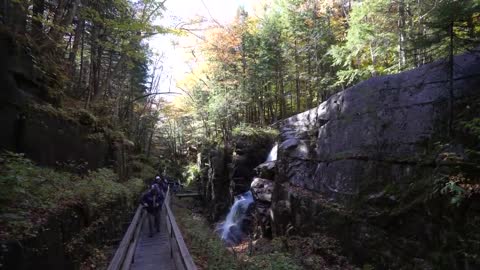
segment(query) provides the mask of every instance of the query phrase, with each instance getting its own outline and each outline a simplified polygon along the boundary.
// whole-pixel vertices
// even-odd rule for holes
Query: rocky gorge
[[[448,269],[473,269],[479,267],[479,259],[469,255],[478,254],[478,246],[474,244],[479,235],[474,228],[479,226],[477,216],[479,208],[478,195],[471,196],[458,207],[451,206],[438,190],[443,178],[460,174],[474,181],[479,177],[478,157],[474,153],[478,150],[478,141],[468,145],[457,140],[446,138],[448,117],[448,79],[446,62],[441,61],[395,75],[373,78],[336,94],[316,108],[282,121],[279,126],[281,132],[279,142],[278,168],[273,195],[273,213],[274,234],[279,235],[293,232],[302,233],[316,231],[323,231],[338,238],[357,263],[371,262],[380,268],[411,269],[433,269],[437,267]],[[454,91],[456,123],[461,123],[463,117],[471,117],[478,113],[480,63],[478,54],[472,53],[455,57]],[[461,134],[463,129],[457,128],[457,136],[468,136]],[[450,256],[438,256],[448,251]],[[466,240],[451,240],[456,237]]]
[[[257,166],[255,176],[252,165],[248,174],[243,174],[241,186],[250,185],[255,202],[254,225],[256,237],[272,237],[300,235],[307,236],[313,233],[322,233],[338,240],[347,257],[359,266],[372,265],[379,269],[476,269],[480,267],[478,239],[480,235],[478,214],[480,210],[479,195],[474,189],[465,188],[465,193],[454,193],[451,188],[452,183],[465,187],[478,182],[480,176],[478,139],[462,126],[465,121],[478,117],[480,96],[480,55],[474,52],[455,57],[453,84],[454,103],[453,114],[454,136],[449,135],[449,80],[447,62],[440,61],[398,74],[372,78],[336,94],[315,108],[278,122],[278,160]],[[225,180],[223,191],[234,190],[236,180],[242,178],[237,175],[232,178],[232,184]],[[221,163],[227,172],[236,162],[229,152],[229,161]],[[257,151],[258,147],[253,147],[250,151],[264,157],[267,152]],[[210,163],[210,172],[215,171],[215,163]],[[243,156],[250,152],[241,149]]]

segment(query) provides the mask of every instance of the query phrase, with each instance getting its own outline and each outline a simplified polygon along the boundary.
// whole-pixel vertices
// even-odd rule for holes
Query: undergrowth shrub
[[[234,128],[232,133],[234,137],[243,136],[252,137],[266,137],[273,138],[277,137],[279,133],[278,132],[277,130],[269,127],[257,127],[253,126],[243,123],[242,123]]]
[[[276,251],[272,253],[254,256],[252,258],[249,265],[244,269],[252,270],[256,269],[281,270],[300,270],[304,268],[298,266],[287,254],[280,252]]]
[[[121,199],[132,202],[135,197],[139,195],[143,188],[142,180],[136,178],[123,183],[117,182],[118,176],[109,169],[100,169],[81,176],[74,174],[37,166],[20,154],[7,152],[0,155],[0,239],[14,238],[19,239],[35,236],[39,227],[46,222],[49,216],[67,207],[80,204],[89,209],[97,209]]]
[[[474,118],[469,121],[462,121],[460,124],[460,126],[468,132],[480,139],[480,118]]]
[[[189,186],[193,184],[200,176],[201,170],[197,164],[198,163],[191,163],[187,165],[186,165],[183,171],[183,179],[187,180],[186,181],[186,185]]]

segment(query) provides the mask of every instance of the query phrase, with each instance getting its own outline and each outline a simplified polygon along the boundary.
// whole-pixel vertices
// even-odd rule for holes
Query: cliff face
[[[0,30],[0,81],[0,126],[2,130],[0,134],[0,150],[25,153],[26,156],[41,165],[77,167],[83,170],[115,165],[121,178],[125,179],[129,172],[126,155],[132,151],[130,143],[104,125],[97,123],[96,118],[84,110],[75,110],[66,106],[60,107],[60,98],[53,95],[42,80],[42,72],[35,67],[35,61],[26,48],[17,45],[14,38]]]
[[[470,260],[454,255],[439,258],[439,254],[457,243],[447,235],[461,236],[466,226],[457,224],[459,220],[471,219],[478,210],[478,200],[468,204],[467,209],[453,209],[440,198],[426,199],[428,194],[434,194],[435,176],[439,170],[447,170],[449,174],[453,173],[453,165],[439,162],[439,156],[446,153],[452,153],[466,163],[472,162],[465,154],[464,147],[456,142],[441,146],[437,142],[444,142],[447,135],[449,84],[447,63],[436,62],[417,69],[394,75],[373,78],[358,84],[333,96],[318,107],[284,120],[280,124],[279,154],[277,163],[278,169],[273,197],[274,233],[278,235],[294,232],[324,231],[341,239],[345,248],[358,263],[370,262],[380,267],[411,268],[427,269],[434,266],[456,266],[464,259],[463,263],[478,266],[478,259]],[[466,54],[455,57],[454,92],[456,106],[454,110],[456,116],[466,108],[471,109],[480,95],[480,55]],[[442,213],[454,213],[448,221],[441,221]],[[408,262],[401,265],[404,258]]]

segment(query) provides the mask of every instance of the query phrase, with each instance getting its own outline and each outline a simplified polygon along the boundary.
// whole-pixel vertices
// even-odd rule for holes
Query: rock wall
[[[128,143],[124,143],[123,139],[114,138],[103,128],[91,121],[89,113],[82,110],[68,114],[63,110],[51,106],[59,106],[59,100],[50,96],[48,91],[41,79],[41,72],[35,67],[33,58],[26,48],[19,47],[12,37],[0,30],[0,78],[0,126],[2,130],[0,134],[0,150],[4,150],[25,153],[27,157],[41,165],[54,166],[68,164],[86,169],[95,169],[114,164],[122,179],[125,179],[124,175],[128,174],[128,169],[124,169],[126,161],[118,158],[132,150]],[[76,119],[72,119],[72,115],[76,115]]]
[[[478,214],[478,200],[462,211],[462,217],[458,217],[459,210],[452,209],[443,200],[428,200],[423,197],[436,181],[432,177],[439,168],[438,156],[442,151],[434,143],[445,139],[447,134],[449,85],[447,64],[440,61],[409,71],[394,75],[372,78],[336,94],[315,108],[282,121],[279,125],[281,131],[272,209],[275,235],[321,231],[330,234],[341,240],[345,249],[358,264],[372,264],[382,269],[462,269],[461,264],[474,268],[480,265],[478,259],[468,259],[460,254],[454,254],[452,246],[459,244],[455,237],[464,240],[464,227],[457,222]],[[466,54],[455,57],[454,92],[457,113],[480,95],[480,55]],[[441,211],[446,215],[452,214],[448,221],[441,221]]]

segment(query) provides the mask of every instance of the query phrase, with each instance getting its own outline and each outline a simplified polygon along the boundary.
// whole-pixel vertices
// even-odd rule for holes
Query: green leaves
[[[122,198],[132,199],[143,190],[143,182],[138,179],[133,179],[124,183],[118,183],[118,176],[109,169],[100,169],[82,177],[72,174],[36,166],[21,154],[6,152],[0,156],[2,162],[0,166],[0,219],[2,223],[0,230],[0,235],[20,238],[34,236],[37,230],[48,217],[48,214],[64,207],[81,202],[87,207],[94,210]]]
[[[475,136],[480,139],[480,118],[474,118],[469,121],[464,121],[460,123],[460,126],[464,128],[467,132]]]
[[[339,79],[339,83],[346,85],[350,85],[373,76],[381,75],[398,71],[398,66],[396,56],[398,44],[397,43],[396,29],[398,22],[397,14],[394,13],[394,5],[391,1],[377,0],[368,0],[354,5],[350,14],[349,21],[349,29],[348,29],[345,43],[341,45],[333,46],[329,53],[334,58],[334,64],[341,68],[337,73]]]

